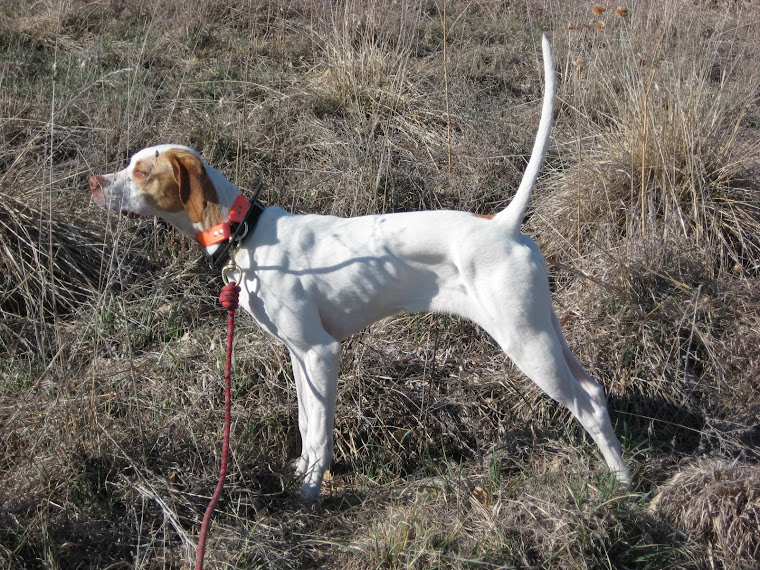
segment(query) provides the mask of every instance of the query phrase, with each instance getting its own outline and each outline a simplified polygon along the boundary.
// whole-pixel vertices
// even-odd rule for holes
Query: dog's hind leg
[[[571,371],[581,386],[589,395],[593,399],[601,406],[606,408],[607,404],[606,398],[602,386],[593,379],[584,368],[571,351],[562,331],[561,326],[554,310],[551,311],[552,323],[555,333],[559,340],[562,348],[563,355]]]
[[[569,369],[582,389],[596,405],[596,413],[603,420],[598,424],[601,431],[597,436],[587,428],[587,430],[599,447],[608,465],[618,480],[620,484],[627,487],[631,482],[631,473],[621,454],[621,447],[618,440],[613,431],[603,387],[592,378],[573,354],[570,349],[563,335],[559,321],[552,308],[552,325],[562,348],[562,352]]]
[[[631,479],[630,472],[622,457],[621,448],[612,427],[602,387],[591,378],[571,353],[563,337],[557,320],[552,309],[548,308],[539,319],[546,326],[538,326],[529,322],[520,327],[520,338],[499,338],[499,333],[492,334],[499,344],[521,370],[551,398],[568,408],[589,434],[600,449],[608,466],[622,486],[629,486]]]

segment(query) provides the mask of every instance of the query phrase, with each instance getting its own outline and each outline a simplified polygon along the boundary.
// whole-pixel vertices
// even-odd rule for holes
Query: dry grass
[[[102,247],[98,249],[95,236],[62,220],[50,219],[44,225],[39,222],[46,217],[41,210],[25,204],[10,196],[6,196],[0,209],[0,248],[4,252],[0,259],[0,267],[5,278],[0,295],[0,311],[5,319],[21,318],[25,316],[30,320],[47,321],[58,315],[72,312],[94,295],[101,270],[100,262]],[[9,352],[15,352],[16,346],[4,348]],[[8,336],[24,339],[24,334]]]
[[[757,139],[747,134],[755,122],[758,68],[751,64],[752,27],[746,25],[746,12],[683,12],[676,1],[641,14],[642,5],[630,5],[625,18],[610,10],[597,14],[567,13],[565,76],[560,94],[562,150],[556,171],[536,199],[528,226],[556,268],[557,300],[588,323],[587,327],[570,326],[569,335],[586,335],[577,343],[588,347],[587,359],[613,374],[605,384],[631,422],[672,435],[670,445],[681,450],[720,446],[740,454],[753,454],[754,428],[745,426],[710,436],[716,410],[746,409],[731,393],[738,389],[744,395],[756,376],[730,369],[737,356],[750,368],[756,351],[736,351],[737,333],[732,324],[753,313],[760,225],[758,186],[752,179],[758,159]]]
[[[482,331],[460,319],[406,314],[376,324],[345,343],[336,432],[336,456],[323,502],[308,510],[295,501],[286,461],[298,453],[297,409],[286,350],[240,318],[235,381],[232,475],[210,537],[211,568],[751,567],[757,560],[754,504],[760,405],[756,388],[760,360],[758,65],[760,11],[752,3],[630,2],[623,18],[613,6],[536,0],[453,2],[430,1],[380,2],[106,2],[10,0],[0,8],[0,250],[0,442],[0,568],[186,568],[217,467],[221,413],[222,319],[214,306],[219,281],[206,270],[196,248],[157,221],[109,219],[88,201],[86,175],[115,169],[137,148],[162,141],[192,145],[245,191],[264,179],[263,200],[297,211],[345,215],[445,207],[488,213],[502,208],[517,184],[533,141],[541,92],[538,40],[541,29],[550,29],[561,79],[553,147],[526,225],[548,256],[558,310],[573,349],[608,391],[615,422],[636,473],[636,489],[621,495],[579,426],[520,375]]]
[[[723,271],[755,269],[759,217],[757,189],[743,180],[758,159],[757,141],[746,138],[747,115],[756,101],[757,70],[745,39],[752,32],[728,12],[706,21],[698,12],[681,13],[675,3],[667,3],[649,19],[630,11],[627,18],[610,15],[604,28],[598,31],[571,24],[566,37],[568,53],[577,60],[568,62],[562,99],[572,127],[578,131],[577,144],[569,143],[562,160],[571,167],[563,168],[535,208],[542,215],[536,225],[562,232],[566,245],[555,236],[547,253],[550,257],[560,248],[626,248],[629,255],[653,233],[664,248],[681,249],[688,247],[706,255],[703,262],[711,278]]]
[[[661,487],[651,504],[651,510],[679,527],[710,547],[711,555],[718,558],[726,567],[748,568],[755,567],[760,561],[760,470],[755,466],[740,466],[717,462],[704,463],[683,469]]]

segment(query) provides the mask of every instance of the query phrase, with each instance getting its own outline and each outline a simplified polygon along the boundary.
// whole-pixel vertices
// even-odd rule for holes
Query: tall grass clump
[[[320,191],[320,201],[309,207],[340,215],[358,215],[382,211],[397,211],[430,207],[432,201],[428,186],[430,173],[435,171],[432,155],[438,156],[445,144],[445,131],[440,130],[441,118],[430,113],[424,93],[426,81],[431,71],[418,56],[427,43],[426,30],[431,24],[424,5],[419,2],[402,2],[389,15],[385,6],[359,2],[348,2],[341,4],[326,3],[311,13],[313,19],[308,31],[315,57],[306,70],[300,87],[310,112],[301,116],[296,132],[306,129],[321,134],[317,139],[298,142],[315,162],[324,164],[326,168],[315,175],[314,184]]]
[[[98,247],[98,239],[93,233],[70,224],[63,220],[51,219],[45,224],[40,221],[46,216],[41,210],[6,194],[0,206],[0,269],[4,278],[0,288],[0,312],[3,316],[3,329],[9,321],[15,323],[5,331],[20,340],[26,338],[22,332],[26,329],[34,330],[34,326],[24,327],[21,323],[51,322],[56,316],[77,311],[80,306],[93,298],[101,271],[100,258],[102,247]],[[11,351],[11,347],[5,346],[5,350]]]
[[[711,559],[717,559],[725,568],[751,568],[760,563],[760,471],[757,466],[732,465],[721,462],[711,462],[703,461],[680,472],[665,483],[651,502],[650,510],[660,512],[663,517],[701,542],[709,545]]]
[[[755,304],[744,275],[757,275],[760,244],[760,187],[750,178],[759,153],[747,112],[752,109],[760,80],[760,70],[751,63],[750,32],[736,13],[716,12],[709,18],[698,11],[684,10],[681,2],[669,0],[650,10],[645,3],[631,3],[627,8],[570,10],[562,15],[562,50],[566,48],[555,137],[561,141],[555,168],[537,194],[528,228],[537,236],[554,271],[558,302],[580,316],[565,316],[568,332],[605,382],[622,421],[647,426],[655,441],[685,452],[718,447],[752,455],[753,428],[751,420],[720,442],[705,435],[713,421],[725,416],[749,418],[747,401],[733,400],[728,384],[750,386],[751,375],[725,366],[740,340],[730,323]],[[745,362],[750,363],[757,352],[751,349]]]
[[[571,19],[564,33],[567,46],[561,110],[568,117],[562,137],[575,128],[575,141],[563,147],[563,171],[552,178],[551,190],[537,208],[550,227],[557,228],[562,219],[564,244],[549,247],[548,256],[561,247],[589,248],[607,245],[629,247],[632,240],[644,240],[653,234],[663,247],[687,248],[709,254],[703,262],[711,277],[738,267],[756,271],[752,261],[758,255],[760,220],[757,190],[745,183],[748,163],[757,155],[757,146],[741,136],[746,114],[754,100],[759,79],[741,36],[748,32],[729,14],[707,21],[696,12],[682,12],[679,2],[664,2],[655,10],[640,12],[634,7],[624,12],[604,12],[594,24],[582,25],[583,19]]]

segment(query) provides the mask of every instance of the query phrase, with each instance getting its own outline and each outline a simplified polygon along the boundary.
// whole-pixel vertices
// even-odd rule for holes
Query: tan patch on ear
[[[160,158],[165,159],[170,165],[177,188],[176,195],[181,206],[187,213],[193,223],[201,222],[205,229],[221,223],[221,214],[216,191],[208,176],[201,160],[194,153],[180,149],[173,149],[162,154]]]
[[[472,214],[473,216],[490,220],[493,219],[494,215],[495,214]]]

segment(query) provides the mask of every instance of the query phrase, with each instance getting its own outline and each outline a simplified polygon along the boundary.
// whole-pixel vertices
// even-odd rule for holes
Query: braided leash
[[[219,479],[214,493],[206,510],[202,523],[199,535],[196,557],[196,570],[202,570],[205,556],[206,540],[212,517],[223,490],[226,479],[229,451],[231,424],[231,386],[232,354],[235,324],[234,319],[235,311],[238,306],[238,296],[240,289],[234,281],[230,281],[222,289],[220,296],[220,302],[228,312],[227,344],[225,372],[225,414],[221,461]]]

